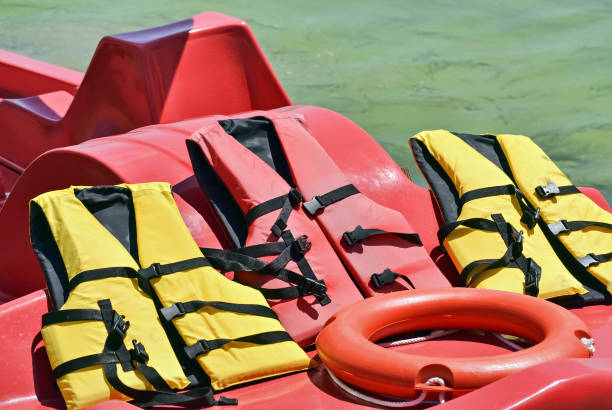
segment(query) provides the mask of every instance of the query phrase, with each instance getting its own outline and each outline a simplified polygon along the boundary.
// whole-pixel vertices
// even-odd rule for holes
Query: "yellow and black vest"
[[[527,137],[516,135],[480,135],[456,134],[443,130],[422,132],[411,138],[410,143],[416,161],[434,194],[445,221],[440,231],[441,239],[449,255],[469,286],[498,289],[534,295],[567,303],[599,302],[607,298],[612,286],[612,216],[580,192],[537,145]]]
[[[68,408],[82,408],[109,399],[132,400],[140,406],[193,402],[201,405],[233,402],[224,398],[215,402],[211,389],[219,390],[236,384],[305,369],[309,366],[309,358],[284,329],[262,295],[258,291],[229,280],[210,267],[193,240],[176,207],[169,183],[145,183],[133,185],[74,187],[41,195],[33,199],[30,206],[31,241],[46,276],[49,291],[57,309],[43,316],[42,334],[54,374]]]

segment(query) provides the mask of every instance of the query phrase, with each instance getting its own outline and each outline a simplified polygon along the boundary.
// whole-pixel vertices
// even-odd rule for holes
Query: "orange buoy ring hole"
[[[412,397],[421,391],[452,392],[456,396],[476,389],[527,367],[562,358],[589,358],[591,353],[581,338],[591,339],[591,335],[585,323],[569,311],[555,304],[533,297],[501,291],[465,288],[401,291],[373,297],[344,308],[330,318],[316,339],[317,352],[327,368],[343,381],[372,392],[399,397]],[[432,357],[402,353],[376,345],[375,341],[395,334],[424,329],[459,329],[487,330],[521,337],[537,343],[521,351],[492,356],[468,358]],[[444,385],[426,384],[432,377],[444,380]]]

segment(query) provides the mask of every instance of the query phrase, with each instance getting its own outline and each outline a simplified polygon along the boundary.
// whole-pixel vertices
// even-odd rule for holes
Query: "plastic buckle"
[[[132,342],[134,348],[129,350],[132,360],[145,364],[149,359],[149,356],[143,344],[139,342],[135,339],[133,339]]]
[[[303,197],[300,191],[296,188],[292,188],[289,192],[287,196],[291,205],[295,206],[303,201]]]
[[[373,284],[376,289],[379,289],[388,284],[394,283],[397,275],[388,268],[381,273],[376,273],[371,275],[371,279]]]
[[[303,255],[308,251],[310,250],[312,246],[311,242],[307,240],[308,236],[307,235],[303,235],[295,239],[291,245],[292,247],[292,251],[298,254],[299,255]]]
[[[153,278],[160,277],[162,274],[161,268],[161,264],[159,263],[154,263],[149,266],[149,267],[139,270],[139,276],[145,280],[147,282]]]
[[[348,246],[352,246],[360,242],[362,240],[359,238],[363,237],[363,236],[362,232],[365,230],[359,225],[352,231],[347,231],[343,233],[342,238],[344,241]]]
[[[319,281],[304,277],[305,282],[300,287],[304,295],[309,295],[322,296],[326,295],[327,289],[326,285],[325,285],[324,281]]]
[[[179,302],[177,302],[172,305],[168,307],[160,309],[160,312],[166,321],[170,322],[173,318],[182,316],[186,313],[184,309],[183,303]]]
[[[587,268],[592,265],[595,264],[599,264],[600,262],[596,259],[596,255],[592,253],[590,253],[581,258],[577,258],[577,260],[583,267]]]
[[[542,198],[548,198],[560,194],[560,191],[557,185],[552,182],[544,186],[538,186],[535,190],[538,195]]]
[[[214,348],[209,344],[207,340],[201,339],[192,345],[185,346],[184,350],[187,355],[190,359],[195,359],[197,356],[208,353],[210,351]]]
[[[311,216],[313,216],[316,212],[324,207],[323,204],[319,201],[318,196],[315,196],[311,201],[305,202],[302,205],[305,211]]]
[[[570,230],[566,220],[560,220],[556,222],[551,224],[548,224],[548,228],[549,228],[553,235],[557,236],[559,234]]]
[[[130,322],[124,320],[126,316],[120,315],[115,312],[112,321],[111,327],[108,335],[119,337],[122,341],[124,339],[128,330],[130,326]]]
[[[200,349],[198,355],[201,354],[205,354],[212,350],[213,350],[208,341],[204,339],[200,339],[197,343]]]
[[[149,266],[153,269],[153,270],[155,273],[155,277],[158,277],[162,275],[161,266],[161,264],[159,263],[154,263]]]

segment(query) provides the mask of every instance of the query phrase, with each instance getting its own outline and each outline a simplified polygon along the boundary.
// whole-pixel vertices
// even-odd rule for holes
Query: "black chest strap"
[[[552,198],[559,195],[565,195],[581,193],[579,189],[575,185],[558,186],[552,182],[546,185],[537,186],[535,189],[536,194],[543,199],[547,199]]]
[[[213,267],[224,273],[234,271],[251,272],[259,274],[271,275],[283,281],[296,285],[287,288],[275,289],[255,288],[261,291],[267,299],[289,299],[309,295],[314,295],[322,306],[332,302],[327,293],[327,288],[323,281],[318,280],[314,272],[309,265],[305,256],[311,246],[305,235],[294,238],[290,230],[281,232],[282,242],[272,242],[229,250],[209,248],[201,248],[202,252],[210,262]],[[288,261],[295,261],[302,274],[285,269]],[[270,262],[264,262],[257,257],[279,255]]]
[[[270,331],[241,337],[232,339],[220,339],[208,340],[202,339],[194,344],[185,347],[185,352],[189,358],[194,359],[199,356],[207,353],[213,350],[221,348],[231,343],[239,342],[259,345],[280,343],[293,340],[287,332],[283,331]]]
[[[528,202],[523,193],[513,184],[507,184],[509,185],[486,187],[469,191],[463,194],[460,199],[461,206],[470,201],[477,199],[494,196],[505,195],[516,196],[521,212],[521,220],[530,230],[533,229],[540,219],[540,208],[535,209]]]
[[[379,229],[364,229],[361,225],[357,225],[354,230],[343,232],[342,239],[347,246],[353,246],[366,240],[371,237],[383,235],[392,235],[400,238],[410,243],[417,245],[422,246],[422,241],[417,233],[412,233],[392,232]]]

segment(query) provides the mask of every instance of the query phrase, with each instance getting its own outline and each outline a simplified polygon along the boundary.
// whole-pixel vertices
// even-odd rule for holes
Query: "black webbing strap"
[[[397,278],[401,278],[405,281],[414,289],[416,289],[414,285],[408,277],[404,275],[396,273],[387,268],[381,273],[375,274],[377,273],[371,275],[371,279],[373,284],[376,289],[379,289],[388,284],[394,283]]]
[[[536,194],[541,198],[545,199],[552,198],[559,195],[564,195],[580,193],[580,191],[575,185],[558,186],[552,182],[546,185],[537,186],[535,189]]]
[[[93,309],[67,309],[65,310],[54,311],[43,314],[42,319],[42,327],[59,323],[79,321],[102,321],[103,319],[100,311]]]
[[[304,210],[311,216],[312,216],[320,210],[332,204],[359,193],[359,191],[352,183],[333,190],[325,194],[314,196],[312,200],[302,204]]]
[[[280,288],[263,288],[261,287],[249,286],[261,292],[265,299],[272,300],[284,300],[293,299],[312,294],[313,293],[307,293],[307,291],[298,286],[291,286]]]
[[[357,225],[353,231],[347,231],[342,234],[342,239],[348,246],[352,246],[373,236],[384,235],[392,235],[398,237],[416,245],[422,246],[422,241],[417,233],[410,233],[392,232],[379,229],[364,229],[361,225]]]
[[[210,262],[205,259],[207,258],[198,257],[166,264],[154,263],[147,267],[138,271],[138,275],[148,281],[153,278],[197,268],[208,266],[210,266]]]
[[[604,254],[596,254],[590,253],[581,258],[577,258],[577,260],[583,267],[587,268],[593,265],[597,265],[601,263],[609,262],[612,258],[612,252]]]
[[[297,188],[292,188],[287,194],[276,197],[261,203],[250,209],[245,215],[247,226],[251,225],[255,219],[272,212],[281,209],[281,211],[271,229],[272,233],[278,237],[280,237],[281,233],[287,226],[287,221],[293,208],[302,202],[302,195]]]
[[[463,194],[459,200],[460,204],[464,204],[469,201],[486,197],[496,196],[503,195],[516,195],[517,189],[514,185],[510,184],[508,185],[487,187],[483,188],[476,189],[467,192]]]
[[[581,230],[590,227],[598,227],[610,230],[612,230],[612,224],[602,222],[594,221],[573,221],[561,220],[554,223],[548,224],[548,227],[554,235],[558,235],[565,232],[569,232]]]
[[[470,218],[463,220],[459,220],[452,222],[447,223],[441,227],[438,233],[441,242],[455,229],[460,226],[481,230],[494,232],[498,232],[498,226],[494,221],[483,218]]]
[[[182,271],[201,267],[210,266],[210,262],[202,257],[198,257],[167,264],[154,263],[148,267],[138,270],[128,267],[114,267],[94,269],[81,272],[73,277],[68,284],[69,293],[80,284],[84,282],[115,277],[138,278],[140,288],[151,296],[152,291],[148,282],[153,278]]]
[[[540,218],[540,208],[535,209],[530,205],[522,192],[513,184],[506,185],[481,188],[466,192],[461,196],[460,201],[462,206],[469,201],[481,198],[502,195],[513,195],[517,198],[521,211],[521,222],[525,223],[529,229],[533,229]]]
[[[254,304],[239,304],[216,301],[209,301],[193,300],[195,301],[183,302],[177,302],[167,307],[160,309],[160,312],[166,321],[170,321],[175,318],[190,313],[195,312],[204,307],[211,307],[215,309],[225,311],[278,319],[278,317],[273,310],[266,306]]]
[[[294,341],[286,331],[270,331],[241,337],[233,339],[222,339],[206,340],[202,339],[192,345],[186,346],[184,350],[190,359],[195,359],[198,355],[206,354],[211,351],[222,347],[232,342],[242,342],[260,345],[271,344],[289,341]]]
[[[288,241],[268,243],[230,250],[207,248],[200,249],[214,268],[223,272],[241,271],[272,275],[280,280],[296,285],[289,287],[277,289],[270,289],[251,286],[261,292],[266,299],[291,299],[307,295],[314,295],[325,303],[327,288],[323,281],[317,281],[313,272],[311,276],[301,257],[311,248],[311,243],[307,241],[307,237],[303,235],[296,239],[292,239]],[[304,274],[302,275],[284,268],[289,261],[293,259]],[[267,263],[251,255],[265,256],[277,253],[281,249],[279,256],[272,261]],[[285,238],[293,237],[290,231],[284,231]]]
[[[268,255],[278,254],[278,256],[269,262],[262,261],[252,256],[247,252],[241,251],[241,248],[231,250],[227,250],[210,248],[201,248],[202,253],[204,254],[214,268],[220,270],[222,273],[235,271],[252,272],[260,274],[267,274],[275,276],[282,270],[293,257],[293,252],[304,253],[310,249],[311,243],[307,241],[307,236],[303,235],[296,239],[289,245],[278,242],[258,245],[258,250],[262,252],[267,246],[270,249],[283,249],[279,252],[265,253]]]
[[[292,258],[305,279],[308,279],[301,285],[297,285],[302,287],[302,292],[312,293],[315,297],[321,306],[325,306],[331,302],[331,298],[327,294],[324,281],[319,281],[307,260],[305,252],[300,250],[292,253]],[[290,230],[285,230],[281,235],[284,242],[287,246],[291,246],[296,240]],[[320,291],[313,293],[312,288],[313,284],[318,284],[320,287]],[[308,248],[310,250],[310,244]]]
[[[114,277],[137,278],[137,271],[128,267],[111,267],[109,268],[102,268],[89,270],[81,272],[74,276],[68,283],[68,289],[70,293],[80,284],[84,282],[109,278]]]
[[[497,259],[484,259],[473,261],[467,265],[462,270],[461,275],[467,278],[475,268],[479,267],[483,268],[476,273],[472,275],[467,285],[471,286],[477,278],[484,272],[490,270],[504,267],[517,268],[521,270],[525,277],[525,293],[533,296],[537,296],[539,292],[539,283],[541,276],[541,267],[531,258],[527,258],[522,254],[523,248],[523,233],[517,231],[511,224],[507,223],[501,214],[491,214],[493,222],[507,247],[503,256]]]

